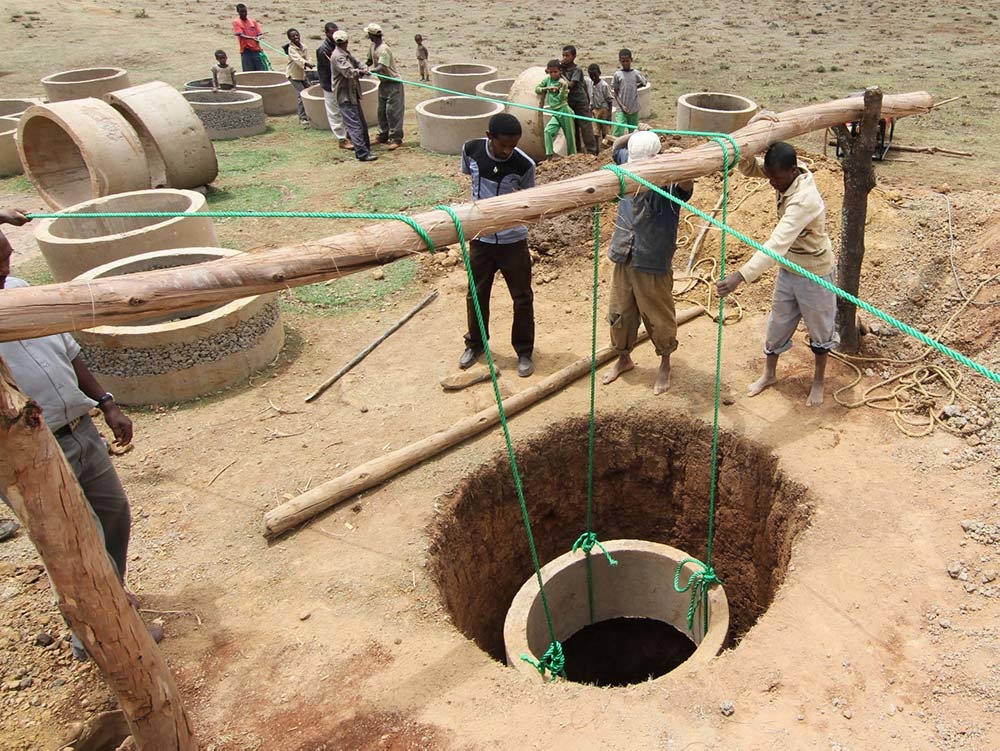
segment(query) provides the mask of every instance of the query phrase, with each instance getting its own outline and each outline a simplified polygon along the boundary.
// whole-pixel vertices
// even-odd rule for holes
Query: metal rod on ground
[[[911,153],[936,154],[946,155],[960,157],[973,157],[974,153],[970,152],[949,149],[941,147],[931,146],[906,146],[893,143],[890,147],[890,151],[895,151]],[[829,142],[829,146],[836,146],[837,142],[834,140]]]
[[[302,244],[183,267],[135,273],[123,276],[7,290],[0,296],[0,342],[135,320],[225,303],[235,299],[336,278],[426,250],[426,243],[408,226],[398,221],[382,221],[353,231]],[[475,237],[613,200],[622,190],[617,176],[603,169],[537,187],[454,207],[467,236]],[[732,133],[743,156],[759,153],[775,142],[859,118],[864,104],[860,98],[855,97],[805,106],[780,113],[775,121],[760,120]],[[662,154],[634,165],[635,174],[656,185],[696,178],[719,170],[725,164],[722,149],[711,141],[678,153]],[[455,243],[458,237],[452,217],[442,210],[435,210],[411,216],[425,229],[436,248]],[[883,115],[896,118],[929,112],[934,99],[924,91],[884,97]],[[629,192],[646,190],[630,184]]]
[[[277,536],[297,526],[320,513],[421,463],[466,440],[483,432],[499,423],[499,413],[495,404],[461,420],[446,429],[390,453],[367,462],[332,480],[323,483],[265,513],[263,535],[268,538]],[[575,380],[590,373],[591,359],[585,357],[547,377],[534,386],[503,400],[504,410],[509,417],[551,395]],[[691,308],[678,311],[676,324],[681,325],[695,319],[704,312],[702,308]],[[595,357],[599,365],[603,365],[618,355],[611,347],[599,351]],[[647,337],[644,332],[636,342],[643,342]]]
[[[702,227],[693,244],[687,265],[686,270],[689,274],[692,271],[697,253],[712,226],[706,223]],[[721,194],[715,206],[709,214],[714,218],[721,209],[726,198]]]
[[[310,402],[317,398],[360,362],[378,346],[421,310],[432,302],[438,295],[438,291],[434,290],[396,322],[379,337],[371,343],[335,374],[325,381],[305,398],[304,402]]]

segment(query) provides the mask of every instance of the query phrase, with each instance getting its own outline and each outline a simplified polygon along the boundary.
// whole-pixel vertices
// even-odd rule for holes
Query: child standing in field
[[[215,51],[214,55],[216,60],[216,64],[212,66],[212,87],[214,91],[223,90],[233,90],[236,86],[234,68],[228,65],[228,59],[225,51],[220,49]]]
[[[609,84],[601,78],[601,68],[596,64],[590,64],[588,68],[588,75],[592,83],[590,104],[593,117],[599,120],[609,121],[611,117],[611,112],[613,100],[611,88]],[[594,122],[593,126],[598,147],[599,149],[610,132],[610,125]]]
[[[568,104],[569,84],[563,77],[559,60],[554,59],[549,61],[546,67],[547,76],[535,89],[536,94],[544,95],[544,108],[554,113],[544,128],[544,141],[546,155],[550,156],[554,154],[553,143],[554,138],[561,128],[566,141],[567,155],[576,154],[574,124],[571,115],[572,111]]]
[[[639,108],[638,89],[648,83],[647,78],[640,72],[632,67],[632,53],[628,48],[622,48],[619,53],[619,60],[621,67],[613,76],[611,87],[616,106],[614,114],[614,121],[613,136],[618,137],[634,130],[639,125]],[[631,128],[626,125],[636,126]]]
[[[428,57],[429,58],[427,47],[424,45],[422,35],[418,34],[413,38],[416,44],[416,58],[418,62],[419,72],[421,81],[430,81]]]

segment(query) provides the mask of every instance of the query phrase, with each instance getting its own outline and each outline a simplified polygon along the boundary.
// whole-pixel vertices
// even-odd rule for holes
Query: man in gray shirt
[[[124,446],[132,441],[133,424],[115,403],[113,395],[105,391],[83,361],[80,347],[70,334],[55,335],[0,343],[0,355],[10,369],[20,390],[40,405],[44,419],[56,438],[86,497],[120,581],[124,583],[131,522],[128,498],[108,454],[107,448],[89,414],[94,405],[99,407],[114,435],[116,444]],[[0,232],[0,290],[29,286],[22,280],[8,276],[12,246]],[[23,224],[28,221],[23,212],[0,209],[0,223]],[[81,644],[74,639],[74,653],[81,659],[87,656]],[[130,602],[136,603],[135,597],[129,593]]]

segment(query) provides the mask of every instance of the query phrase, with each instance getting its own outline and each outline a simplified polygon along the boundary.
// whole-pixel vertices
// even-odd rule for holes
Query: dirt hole
[[[671,545],[701,559],[705,555],[712,427],[680,415],[627,413],[599,414],[595,436],[594,529],[600,539],[642,539]],[[454,625],[496,660],[504,660],[503,623],[514,595],[533,571],[507,456],[503,452],[473,471],[458,488],[432,529],[429,568]],[[770,450],[741,436],[722,432],[719,445],[720,467],[713,564],[724,582],[730,609],[729,647],[738,642],[768,608],[784,578],[796,536],[809,523],[810,503],[805,487],[786,478]],[[543,565],[569,550],[586,525],[588,418],[580,417],[560,422],[516,445],[516,454],[540,561]]]

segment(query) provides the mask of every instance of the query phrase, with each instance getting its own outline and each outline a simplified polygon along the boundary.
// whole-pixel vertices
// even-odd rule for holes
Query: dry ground
[[[788,479],[808,487],[811,525],[797,538],[784,584],[754,627],[706,671],[616,690],[527,681],[497,663],[453,628],[430,574],[429,543],[460,502],[459,487],[503,448],[494,430],[268,545],[260,535],[262,512],[303,490],[491,404],[488,386],[445,395],[436,382],[454,371],[464,327],[462,270],[424,258],[379,283],[365,276],[328,287],[324,296],[346,301],[329,314],[289,295],[284,315],[290,343],[279,362],[243,387],[186,404],[135,411],[137,449],[117,461],[135,510],[130,582],[169,634],[162,645],[206,749],[491,748],[995,748],[1000,746],[1000,656],[997,645],[998,493],[998,390],[969,374],[962,387],[983,409],[923,439],[905,438],[884,412],[804,406],[811,356],[802,345],[781,360],[782,384],[751,401],[742,392],[761,365],[760,338],[767,306],[768,280],[744,293],[745,318],[725,331],[723,427],[772,451]],[[711,89],[737,92],[779,110],[880,83],[888,91],[924,90],[968,99],[899,124],[897,141],[974,151],[974,160],[907,154],[878,168],[880,187],[873,196],[863,297],[930,331],[937,331],[961,303],[951,276],[948,201],[953,214],[954,262],[966,291],[997,273],[1000,248],[998,169],[997,10],[989,1],[954,6],[917,2],[873,10],[868,4],[702,3],[696,9],[542,10],[535,4],[404,3],[392,15],[374,16],[405,52],[416,30],[427,36],[433,62],[487,61],[508,76],[551,57],[566,40],[576,42],[583,60],[611,68],[618,46],[629,45],[656,87],[655,123],[669,126],[678,93]],[[12,6],[0,21],[5,60],[0,96],[37,96],[39,77],[59,69],[114,63],[129,68],[136,83],[159,78],[177,84],[204,75],[215,47],[227,46],[228,9],[200,2],[86,4],[44,1]],[[467,188],[451,160],[408,147],[368,168],[345,159],[323,134],[300,130],[286,117],[261,137],[219,147],[222,172],[209,199],[219,208],[413,208],[461,198]],[[24,534],[0,548],[0,749],[55,749],[70,725],[114,704],[93,665],[70,663],[44,575]],[[510,312],[500,289],[495,307],[494,341],[505,394],[519,390],[589,351],[590,266],[583,215],[536,229],[537,376],[520,382],[504,335]],[[652,397],[653,351],[641,346],[636,371],[598,392],[599,415],[642,414],[710,420],[715,328],[704,317],[682,328],[672,391]],[[224,245],[252,251],[337,232],[340,225],[263,220],[219,225]],[[583,380],[511,421],[515,440],[536,445],[564,420],[586,413],[589,389]],[[1000,359],[997,306],[967,308],[943,339],[996,369]],[[313,405],[301,397],[434,287],[442,296]],[[835,237],[839,235],[840,175],[815,134],[799,140],[813,159]],[[326,19],[318,8],[253,7],[272,36],[293,23],[308,37]],[[769,190],[757,190],[732,217],[732,224],[754,237],[765,238],[774,211]],[[29,229],[14,231],[15,273],[45,280]],[[919,350],[883,328],[865,340],[868,353],[907,357]],[[0,180],[3,202],[43,208],[24,179]],[[714,205],[718,180],[699,180],[695,204]],[[854,372],[833,362],[831,386],[848,386]],[[884,363],[869,365],[865,386],[895,371]],[[334,18],[353,31],[371,18]],[[57,639],[50,647],[35,643],[42,631]],[[718,711],[725,700],[736,706],[729,718]],[[497,555],[483,539],[482,560]],[[755,186],[736,179],[738,196]],[[980,300],[997,300],[995,283]]]

